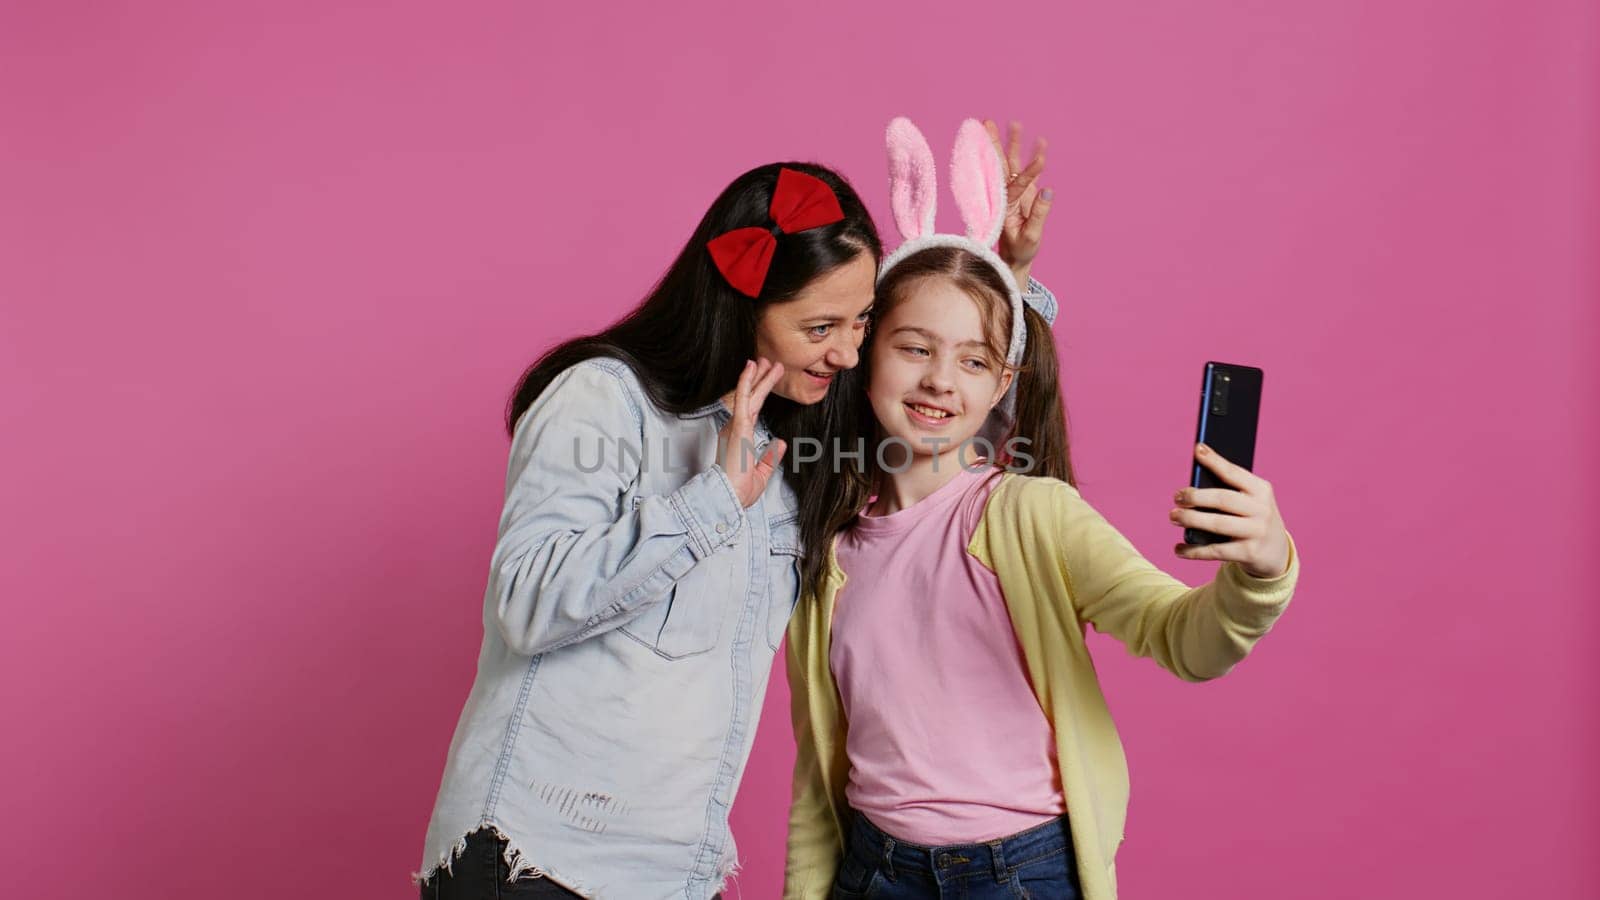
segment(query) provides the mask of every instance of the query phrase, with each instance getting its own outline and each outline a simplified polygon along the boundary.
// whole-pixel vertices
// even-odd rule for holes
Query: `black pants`
[[[420,900],[565,900],[581,897],[544,877],[523,876],[513,882],[508,880],[510,870],[504,860],[505,841],[486,828],[468,834],[465,851],[453,862],[450,873],[440,869],[420,887]]]
[[[420,886],[420,900],[565,900],[580,896],[543,877],[535,877],[526,874],[515,881],[508,881],[510,871],[504,859],[505,841],[486,828],[468,834],[465,851],[453,861],[450,872],[440,869]]]

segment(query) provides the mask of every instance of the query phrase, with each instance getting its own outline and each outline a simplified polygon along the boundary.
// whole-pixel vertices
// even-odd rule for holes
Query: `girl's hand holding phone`
[[[1177,544],[1175,554],[1184,559],[1231,561],[1240,564],[1246,573],[1256,578],[1272,578],[1285,573],[1289,564],[1289,540],[1270,482],[1223,458],[1202,443],[1196,447],[1195,459],[1233,489],[1200,489],[1186,486],[1173,497],[1177,505],[1169,514],[1170,521],[1177,526],[1201,529],[1231,538],[1227,542],[1205,545]]]

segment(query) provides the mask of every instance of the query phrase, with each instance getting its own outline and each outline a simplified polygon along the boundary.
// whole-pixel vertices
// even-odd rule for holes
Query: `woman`
[[[524,373],[507,413],[512,442],[504,508],[486,593],[478,674],[457,727],[426,838],[421,897],[591,896],[704,898],[715,894],[736,858],[726,819],[752,738],[772,659],[797,593],[802,530],[813,467],[789,467],[782,479],[771,476],[794,437],[824,433],[861,391],[838,383],[854,365],[868,318],[881,243],[865,207],[845,179],[819,165],[767,165],[741,175],[717,198],[659,284],[640,306],[610,329],[554,348]]]

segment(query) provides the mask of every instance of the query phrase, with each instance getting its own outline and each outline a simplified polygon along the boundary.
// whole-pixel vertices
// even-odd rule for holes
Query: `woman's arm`
[[[618,375],[591,361],[560,373],[518,424],[511,449],[508,490],[491,568],[489,589],[495,601],[496,622],[506,642],[519,653],[537,655],[620,626],[744,528],[743,506],[719,465],[701,473],[670,494],[639,497],[631,509],[618,510],[621,499],[639,478],[642,421]]]

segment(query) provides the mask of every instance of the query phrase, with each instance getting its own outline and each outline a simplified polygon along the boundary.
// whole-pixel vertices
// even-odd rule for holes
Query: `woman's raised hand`
[[[1024,167],[1021,162],[1022,127],[1019,122],[1010,122],[1008,135],[1009,147],[1003,147],[997,124],[991,120],[985,120],[985,126],[998,154],[1005,162],[1007,187],[1006,191],[1007,211],[998,247],[999,254],[1012,270],[1021,290],[1026,291],[1031,265],[1039,250],[1044,226],[1053,198],[1052,191],[1039,189],[1038,180],[1044,169],[1047,143],[1041,136],[1035,139],[1032,160]]]
[[[754,447],[754,428],[764,401],[785,371],[782,364],[763,359],[746,363],[734,392],[732,415],[719,434],[720,463],[743,507],[750,507],[761,496],[786,451],[786,442],[774,438],[761,453]]]

